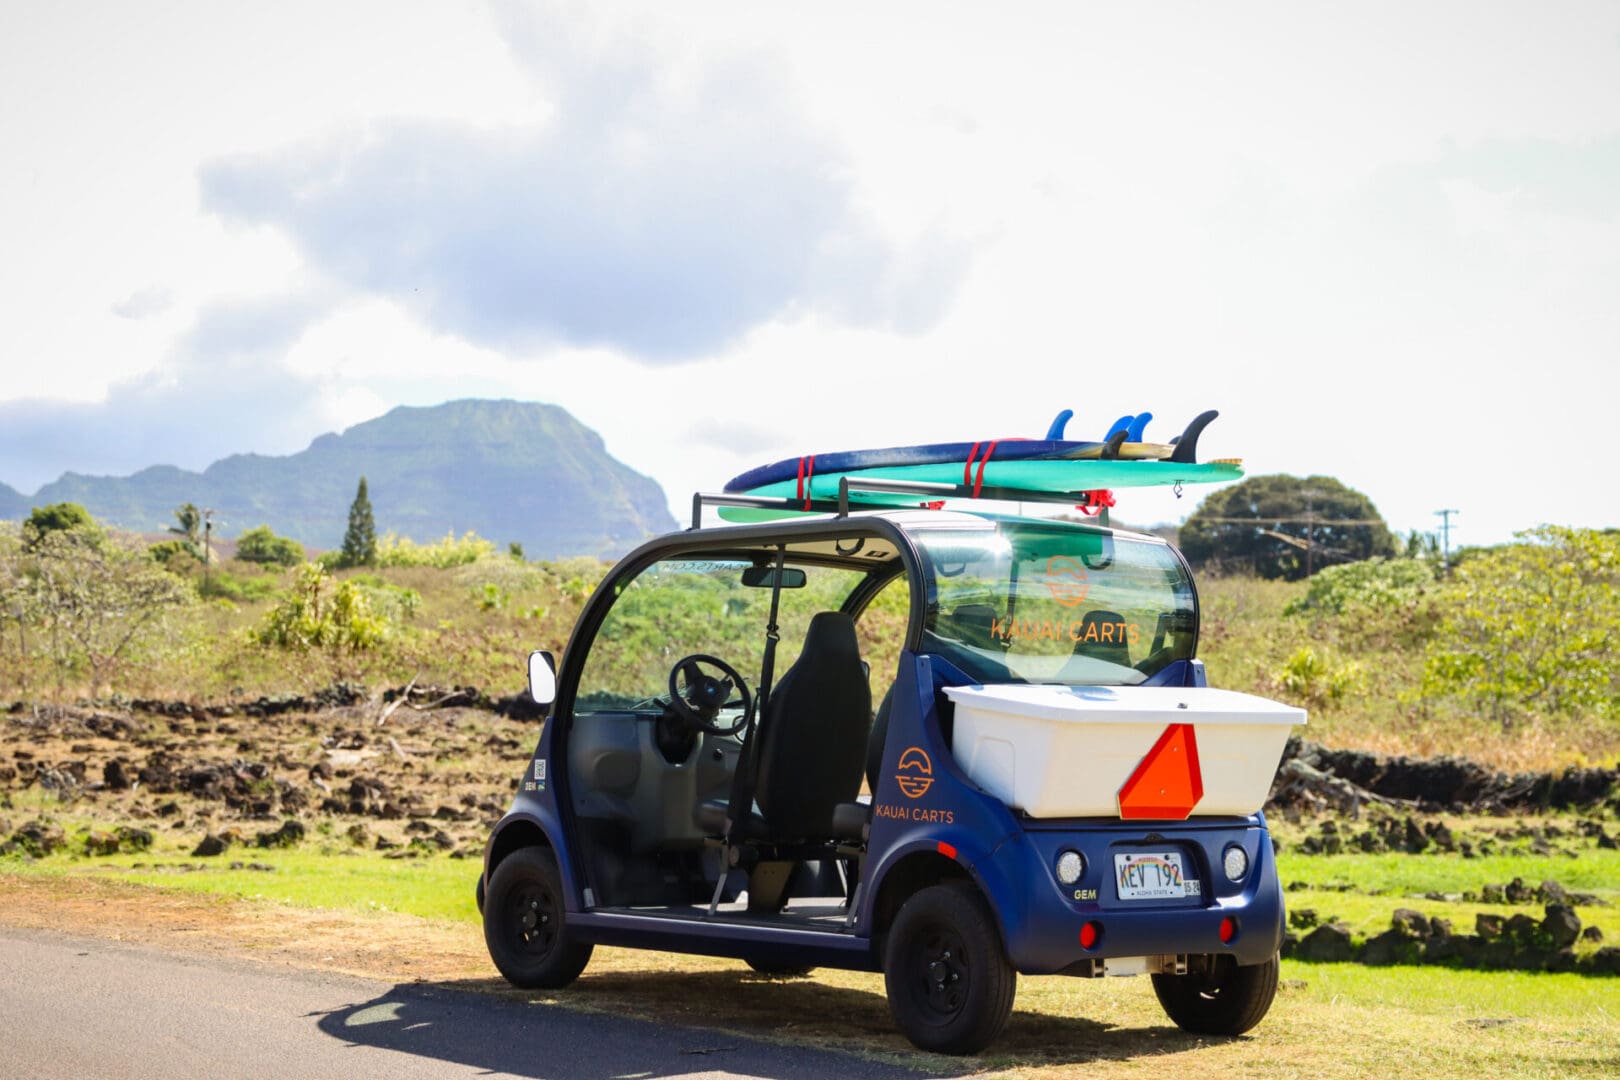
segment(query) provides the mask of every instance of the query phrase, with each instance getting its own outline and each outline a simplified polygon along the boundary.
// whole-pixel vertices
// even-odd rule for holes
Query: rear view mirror
[[[806,572],[799,568],[785,567],[780,570],[773,566],[750,566],[743,569],[741,581],[744,586],[757,587],[795,589],[805,587],[807,582]]]
[[[534,651],[529,655],[528,668],[529,692],[535,703],[541,706],[549,706],[555,698],[556,689],[555,660],[548,651]]]

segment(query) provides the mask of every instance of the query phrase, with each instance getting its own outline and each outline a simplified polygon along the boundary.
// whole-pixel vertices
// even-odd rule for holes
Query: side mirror
[[[535,651],[530,654],[528,661],[528,670],[529,692],[535,703],[541,706],[548,706],[554,701],[556,694],[556,683],[555,662],[552,654],[546,651]]]

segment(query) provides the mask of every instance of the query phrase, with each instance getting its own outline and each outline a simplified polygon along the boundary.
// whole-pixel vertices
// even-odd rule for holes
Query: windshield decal
[[[1119,620],[1077,619],[1066,624],[1051,620],[991,618],[990,637],[1000,641],[1043,638],[1053,640],[1064,637],[1075,643],[1137,644],[1142,636],[1140,623]]]
[[[1085,568],[1079,560],[1065,555],[1054,555],[1047,562],[1045,574],[1045,585],[1057,602],[1066,607],[1075,607],[1085,601],[1089,588]]]

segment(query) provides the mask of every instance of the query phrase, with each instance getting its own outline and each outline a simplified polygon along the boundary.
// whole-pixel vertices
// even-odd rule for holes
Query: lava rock
[[[1571,906],[1560,903],[1548,903],[1545,908],[1545,918],[1540,928],[1555,947],[1561,949],[1571,945],[1580,938],[1581,921]]]
[[[1350,929],[1342,923],[1331,923],[1318,926],[1301,940],[1296,955],[1298,959],[1316,962],[1343,962],[1352,960],[1355,954]]]
[[[259,848],[292,848],[304,839],[306,831],[303,825],[297,821],[289,819],[283,822],[282,826],[276,830],[258,833],[254,839]]]

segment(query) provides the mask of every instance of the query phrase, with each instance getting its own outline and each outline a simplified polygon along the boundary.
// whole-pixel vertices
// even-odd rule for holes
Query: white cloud
[[[603,433],[610,451],[663,482],[674,506],[765,458],[859,445],[1041,432],[1059,407],[1077,408],[1077,434],[1147,407],[1169,428],[1206,406],[1222,409],[1208,452],[1247,458],[1253,470],[1335,474],[1369,493],[1400,528],[1429,524],[1436,505],[1464,506],[1468,540],[1498,539],[1534,520],[1615,522],[1620,496],[1516,448],[1549,429],[1574,461],[1604,461],[1620,287],[1620,12],[1611,5],[1254,5],[1136,8],[1049,4],[997,12],[956,4],[832,4],[810,10],[742,3],[476,7],[429,5],[38,9],[0,35],[0,139],[31,152],[0,177],[0,293],[0,480],[88,466],[127,470],[201,447],[213,433],[164,441],[210,411],[247,413],[220,450],[281,450],[390,406],[478,394],[558,402]]]

